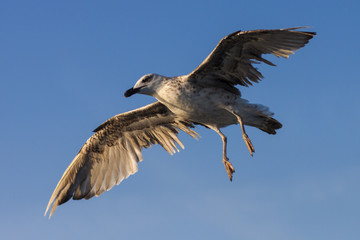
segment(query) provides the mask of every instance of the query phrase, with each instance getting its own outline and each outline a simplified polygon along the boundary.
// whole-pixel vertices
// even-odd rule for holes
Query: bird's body
[[[172,77],[167,77],[156,74],[149,74],[140,78],[133,87],[125,92],[125,98],[138,93],[155,97],[158,101],[138,109],[112,117],[94,130],[94,135],[88,139],[65,172],[56,187],[49,201],[45,214],[53,203],[50,213],[50,217],[58,206],[71,199],[88,199],[94,196],[98,196],[134,173],[138,170],[137,163],[143,160],[141,150],[155,144],[159,144],[172,155],[178,150],[176,143],[183,148],[184,147],[177,135],[181,130],[197,139],[198,134],[191,129],[196,125],[202,125],[211,129],[219,134],[223,143],[223,155],[222,160],[230,181],[235,170],[227,156],[227,139],[220,129],[233,124],[240,124],[242,136],[251,155],[253,155],[254,148],[245,130],[245,125],[255,127],[269,134],[276,134],[276,130],[283,126],[272,117],[273,113],[265,106],[258,104],[252,104],[242,98],[239,90],[235,85],[248,86],[261,80],[262,75],[252,64],[263,62],[270,65],[275,65],[261,56],[265,54],[272,54],[278,57],[286,58],[300,48],[306,45],[315,34],[311,32],[294,31],[300,28],[290,28],[273,30],[238,31],[223,38],[209,56],[194,71],[187,75]]]
[[[186,76],[182,76],[178,78],[165,80],[166,81],[163,87],[156,92],[153,96],[168,108],[176,115],[196,123],[200,123],[205,126],[210,125],[218,126],[220,128],[237,123],[236,117],[232,114],[225,110],[225,106],[240,106],[241,98],[235,94],[219,88],[211,87],[202,88],[191,82],[188,82]]]

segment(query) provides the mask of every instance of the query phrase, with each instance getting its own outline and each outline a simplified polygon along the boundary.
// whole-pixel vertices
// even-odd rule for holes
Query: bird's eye
[[[150,81],[151,79],[151,77],[147,77],[143,79],[142,82],[145,83]]]

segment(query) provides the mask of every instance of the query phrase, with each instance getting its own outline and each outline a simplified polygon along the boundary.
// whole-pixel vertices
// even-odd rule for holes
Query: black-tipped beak
[[[132,95],[137,93],[142,88],[131,88],[127,90],[124,94],[124,95],[126,98],[132,96]]]

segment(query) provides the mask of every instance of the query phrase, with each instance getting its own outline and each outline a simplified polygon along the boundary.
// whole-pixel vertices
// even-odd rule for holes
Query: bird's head
[[[161,84],[162,81],[164,77],[160,75],[156,74],[148,74],[141,77],[132,88],[128,89],[124,94],[125,97],[129,97],[134,94],[138,93],[148,95],[153,95]]]

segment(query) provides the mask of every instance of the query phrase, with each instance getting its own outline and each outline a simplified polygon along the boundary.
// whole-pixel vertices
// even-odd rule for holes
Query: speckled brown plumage
[[[111,118],[94,130],[95,134],[88,139],[66,171],[59,182],[52,195],[46,210],[47,212],[52,204],[50,216],[55,212],[56,207],[68,201],[71,197],[76,200],[84,198],[87,199],[101,194],[105,191],[111,189],[115,184],[119,184],[122,180],[137,171],[137,162],[142,161],[141,149],[149,147],[153,144],[159,144],[167,151],[171,154],[175,153],[178,149],[176,143],[183,147],[181,141],[176,137],[181,129],[196,139],[197,133],[190,129],[194,125],[190,122],[180,118],[171,113],[168,108],[159,102],[151,104],[133,111],[117,115]],[[117,149],[116,154],[112,149]]]
[[[306,45],[316,33],[303,31],[296,31],[301,28],[290,28],[271,30],[239,31],[231,34],[222,39],[216,47],[204,61],[194,71],[187,75],[172,77],[167,77],[156,74],[148,74],[139,79],[134,86],[126,91],[124,96],[129,97],[137,93],[149,95],[154,97],[159,101],[132,111],[114,116],[95,129],[93,135],[86,142],[64,173],[53,193],[47,206],[46,213],[51,207],[50,216],[54,213],[56,208],[70,199],[88,199],[94,196],[98,196],[134,173],[138,170],[138,162],[142,161],[142,149],[147,148],[154,144],[159,144],[168,152],[172,154],[178,151],[177,144],[183,149],[183,145],[176,135],[182,130],[196,139],[197,133],[192,130],[193,124],[204,126],[217,132],[222,139],[223,145],[223,162],[230,181],[235,170],[226,155],[227,139],[220,129],[233,124],[240,124],[242,136],[251,155],[256,151],[245,130],[245,126],[252,126],[270,134],[275,134],[277,129],[282,127],[281,123],[272,118],[273,114],[268,107],[258,104],[253,104],[242,98],[239,90],[235,85],[248,86],[261,80],[263,76],[254,65],[261,62],[274,66],[275,65],[261,56],[265,54],[272,54],[278,57],[287,58],[297,50]]]

